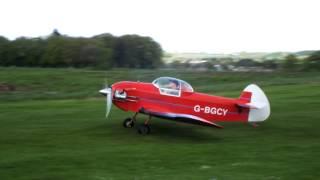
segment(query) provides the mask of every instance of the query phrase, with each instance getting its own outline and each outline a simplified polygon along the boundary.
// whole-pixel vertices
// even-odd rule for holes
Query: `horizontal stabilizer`
[[[256,102],[252,103],[252,102],[250,103],[237,103],[237,105],[244,108],[255,109],[261,109],[267,105],[266,103],[262,102]]]

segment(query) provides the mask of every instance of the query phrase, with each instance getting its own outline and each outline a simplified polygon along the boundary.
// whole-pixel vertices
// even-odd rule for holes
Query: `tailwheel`
[[[130,128],[134,127],[134,120],[131,118],[126,118],[123,122],[123,126],[126,128]]]
[[[255,123],[251,123],[251,125],[255,128],[259,127],[259,124]]]
[[[144,125],[140,125],[138,129],[138,133],[144,135],[146,135],[150,133],[151,131],[151,129],[149,125],[147,124],[142,124]]]

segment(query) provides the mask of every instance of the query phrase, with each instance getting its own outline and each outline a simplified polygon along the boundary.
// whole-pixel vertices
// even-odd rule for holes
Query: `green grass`
[[[320,114],[320,73],[227,73],[170,71],[132,70],[93,71],[72,69],[0,68],[0,83],[8,83],[17,87],[15,92],[0,92],[0,179],[69,179],[181,179],[263,179],[267,180],[280,179],[318,179],[320,175]],[[160,119],[151,120],[152,134],[145,136],[138,135],[135,129],[126,129],[122,127],[122,120],[131,114],[113,107],[110,120],[104,120],[104,99],[97,92],[108,78],[109,84],[121,80],[131,80],[150,81],[159,76],[174,76],[190,82],[197,91],[233,97],[238,97],[243,88],[253,81],[264,89],[270,100],[272,108],[271,118],[256,128],[242,123],[224,123],[225,129],[217,129],[173,122]],[[141,115],[139,119],[140,124],[146,117]]]

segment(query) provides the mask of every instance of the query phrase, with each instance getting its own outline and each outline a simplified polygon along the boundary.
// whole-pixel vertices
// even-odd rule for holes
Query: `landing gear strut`
[[[151,117],[149,114],[149,118],[145,121],[143,125],[140,125],[138,129],[138,133],[143,135],[150,134],[151,130],[150,125],[149,127],[148,123],[151,119]]]
[[[134,113],[136,114],[131,118],[126,118],[123,123],[123,126],[126,128],[130,128],[134,127],[135,121],[136,121],[136,117],[138,113]]]
[[[151,130],[150,125],[149,127],[148,123],[151,119],[151,116],[149,116],[147,120],[145,120],[144,124],[140,125],[137,129],[138,133],[143,135],[150,134]],[[130,128],[134,127],[138,113],[135,113],[133,117],[131,118],[126,118],[123,122],[123,126],[126,128]]]

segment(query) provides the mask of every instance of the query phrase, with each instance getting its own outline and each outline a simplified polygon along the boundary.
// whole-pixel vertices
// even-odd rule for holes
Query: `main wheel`
[[[134,122],[132,118],[126,118],[123,122],[123,126],[126,128],[130,128],[134,127]]]
[[[140,126],[139,125],[138,132],[140,134],[145,135],[150,133],[151,131],[151,129],[149,125],[145,124],[144,124]]]

